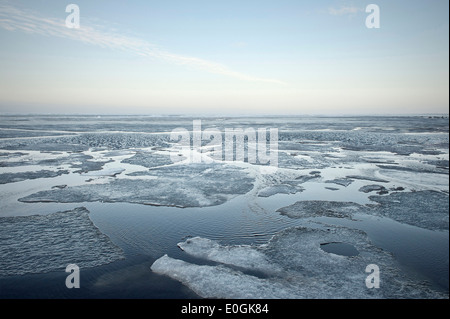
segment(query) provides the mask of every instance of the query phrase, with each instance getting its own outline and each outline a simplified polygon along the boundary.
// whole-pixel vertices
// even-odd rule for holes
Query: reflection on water
[[[266,198],[256,198],[242,195],[220,206],[197,208],[160,207],[123,203],[78,203],[74,206],[85,206],[90,212],[90,218],[98,228],[125,252],[126,260],[90,269],[82,270],[84,287],[89,289],[84,294],[77,292],[84,297],[124,297],[122,288],[130,287],[125,297],[144,296],[151,298],[166,298],[170,290],[173,296],[183,298],[192,294],[171,279],[150,273],[150,265],[165,253],[174,258],[189,260],[187,256],[177,247],[177,243],[189,236],[198,236],[215,240],[225,245],[246,244],[256,245],[265,244],[276,233],[284,229],[297,226],[324,227],[328,224],[335,224],[363,230],[368,234],[371,241],[380,248],[393,253],[404,269],[412,275],[429,281],[437,288],[448,292],[448,232],[431,231],[399,223],[389,219],[357,214],[353,220],[338,218],[321,217],[306,219],[293,219],[275,212],[276,208],[292,204],[301,199],[306,200],[304,192],[290,195],[279,194]],[[7,291],[7,297],[15,293],[20,295],[21,291],[18,287],[28,288],[22,281],[32,277],[31,282],[55,281],[56,284],[44,283],[48,288],[35,293],[40,296],[52,293],[59,297],[70,297],[74,295],[59,287],[56,282],[64,282],[65,274],[41,274],[1,280],[4,288],[0,296]],[[343,243],[329,243],[320,247],[327,252],[347,256],[354,256],[358,253],[353,246]],[[75,204],[41,203],[36,212],[43,212],[72,209]],[[144,284],[147,280],[151,285]]]

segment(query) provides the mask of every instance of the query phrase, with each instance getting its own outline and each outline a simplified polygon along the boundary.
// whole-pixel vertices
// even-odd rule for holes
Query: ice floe
[[[89,218],[89,212],[84,206],[70,211],[51,213],[47,215],[39,215],[12,217],[0,217],[0,267],[0,276],[22,275],[29,273],[39,273],[55,271],[64,271],[68,264],[76,264],[81,268],[98,266],[123,258],[123,251],[112,243],[110,239],[100,231]]]
[[[346,177],[350,179],[365,180],[376,182],[383,183],[388,183],[389,181],[385,179],[379,178],[372,176],[366,176],[354,175],[350,175]]]
[[[371,207],[366,213],[374,214],[390,218],[399,222],[423,228],[434,230],[449,230],[449,199],[448,195],[441,192],[431,191],[418,191],[416,192],[397,192],[384,196],[369,196],[371,200],[379,204]]]
[[[138,152],[133,156],[127,159],[122,160],[122,163],[126,163],[131,164],[143,166],[147,168],[152,168],[160,166],[169,165],[174,163],[171,160],[169,155],[166,155],[158,154],[154,152]]]
[[[215,241],[200,237],[188,238],[185,242],[178,243],[178,247],[187,253],[193,256],[221,263],[240,267],[251,270],[261,271],[267,273],[272,273],[280,270],[276,264],[272,264],[262,252],[247,245],[229,246],[222,246]]]
[[[448,194],[435,191],[393,192],[388,195],[383,195],[388,192],[377,185],[369,185],[362,188],[367,192],[380,189],[381,195],[370,195],[371,204],[363,205],[351,202],[329,201],[322,200],[312,201],[305,200],[297,202],[289,206],[283,207],[277,210],[280,214],[293,218],[333,217],[338,218],[353,218],[355,213],[387,217],[396,221],[410,225],[432,230],[449,230],[449,201]]]
[[[303,201],[299,201],[289,206],[278,209],[277,212],[292,218],[303,218],[320,217],[327,216],[325,217],[344,218],[352,218],[354,213],[361,212],[365,209],[364,206],[351,202],[330,201],[308,200]]]
[[[303,187],[286,184],[280,184],[282,185],[277,185],[268,187],[261,190],[258,194],[259,197],[268,197],[272,196],[276,194],[294,194],[298,192],[304,191]]]
[[[126,170],[122,168],[110,168],[106,169],[98,170],[94,171],[90,171],[85,173],[80,174],[83,176],[107,176],[114,177],[117,175],[121,174],[121,173]]]
[[[59,176],[64,174],[68,174],[70,172],[66,170],[51,171],[49,170],[40,170],[38,171],[23,172],[13,173],[1,173],[0,176],[0,184],[4,184],[16,182],[33,179],[44,178],[51,178]]]
[[[266,244],[254,247],[226,246],[202,238],[190,238],[191,243],[186,242],[178,244],[188,253],[208,260],[219,261],[220,265],[203,265],[191,263],[164,255],[153,263],[151,269],[156,273],[168,276],[183,283],[200,296],[207,298],[250,298],[254,299],[265,298],[283,299],[292,298],[359,298],[446,298],[447,296],[431,289],[426,283],[406,277],[399,268],[393,256],[372,245],[364,232],[343,227],[331,226],[325,229],[316,229],[301,227],[292,228],[279,232]],[[324,251],[320,245],[331,242],[344,242],[354,247],[359,253],[353,256],[344,256]],[[380,289],[371,289],[366,286],[367,273],[365,268],[372,263],[379,267],[381,275]],[[231,266],[237,266],[251,270],[258,264],[264,265],[260,268],[269,275],[264,277],[246,273]]]
[[[101,170],[106,163],[113,162],[109,159],[103,160],[94,160],[93,156],[87,154],[75,152],[54,153],[30,151],[30,153],[20,157],[21,158],[16,158],[12,157],[7,160],[0,163],[0,167],[6,167],[10,168],[19,167],[35,167],[36,169],[42,169],[42,167],[61,167],[63,166],[71,169],[75,173],[84,173]]]
[[[346,187],[353,183],[353,180],[349,179],[341,178],[335,178],[337,179],[329,180],[325,181],[325,183],[332,183]]]
[[[387,191],[385,187],[381,185],[365,185],[358,190],[365,193],[375,192],[382,193],[386,193]]]
[[[191,164],[187,165],[177,165],[158,168],[152,170],[153,175],[161,178],[151,179],[117,179],[108,183],[96,184],[89,184],[71,187],[41,191],[19,199],[23,202],[60,202],[64,203],[77,202],[124,202],[163,206],[189,207],[212,206],[221,204],[238,195],[247,193],[252,190],[254,180],[243,170],[230,165],[222,164]]]

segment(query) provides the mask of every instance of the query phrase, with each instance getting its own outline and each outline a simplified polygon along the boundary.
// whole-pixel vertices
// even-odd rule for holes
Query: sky
[[[159,1],[143,0],[118,1],[113,0],[0,0],[0,113],[151,114],[305,115],[448,114],[449,96],[449,0],[370,0],[366,1],[326,0],[313,1],[289,0],[172,0]],[[80,11],[80,28],[69,28],[66,23],[68,4],[76,4]],[[365,21],[372,13],[365,10],[369,4],[379,5],[380,28],[368,28]]]

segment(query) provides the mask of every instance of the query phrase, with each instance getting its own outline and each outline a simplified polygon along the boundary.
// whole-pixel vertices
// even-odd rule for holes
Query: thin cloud
[[[8,31],[17,31],[44,36],[50,36],[79,41],[84,43],[98,46],[109,49],[125,51],[142,56],[161,60],[178,65],[184,65],[201,69],[207,72],[226,76],[242,80],[254,82],[261,82],[279,84],[284,84],[284,82],[274,79],[253,76],[233,70],[222,64],[204,59],[177,54],[166,51],[151,43],[145,40],[124,35],[107,30],[99,26],[86,25],[85,21],[79,29],[70,29],[66,27],[64,20],[60,19],[43,17],[36,13],[25,9],[20,9],[7,3],[0,3],[0,27]]]
[[[359,12],[365,11],[363,9],[356,7],[352,6],[348,6],[346,7],[342,7],[338,9],[332,7],[328,8],[328,13],[332,15],[338,16],[343,15],[351,15],[356,14]]]

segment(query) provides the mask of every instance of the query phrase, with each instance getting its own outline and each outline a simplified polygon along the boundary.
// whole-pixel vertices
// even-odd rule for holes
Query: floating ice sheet
[[[108,237],[99,231],[89,218],[89,212],[84,206],[70,211],[59,212],[46,215],[37,215],[22,217],[0,217],[0,276],[20,275],[30,273],[41,273],[55,271],[64,271],[67,265],[74,263],[81,268],[99,266],[123,258],[123,253],[121,249],[114,245]]]
[[[449,230],[449,198],[448,194],[434,191],[419,191],[417,192],[398,192],[385,196],[371,196],[368,198],[380,204],[367,211],[368,213],[375,214],[390,218],[402,223],[433,230]]]
[[[304,190],[302,187],[285,184],[280,184],[282,185],[277,185],[268,187],[261,190],[258,194],[259,197],[268,197],[272,196],[276,194],[294,194],[298,192],[300,192]]]
[[[66,170],[51,171],[47,170],[42,170],[38,171],[32,172],[8,173],[4,173],[0,174],[0,184],[4,184],[16,182],[33,179],[44,178],[50,178],[59,176],[63,174],[67,174],[70,173]]]
[[[408,172],[419,173],[425,173],[448,174],[448,167],[446,168],[441,168],[437,166],[437,165],[433,167],[433,166],[429,167],[424,165],[417,165],[413,167],[402,166],[394,165],[382,165],[378,164],[377,166],[382,169],[388,170],[392,170]]]
[[[224,266],[206,266],[193,264],[164,255],[152,264],[151,269],[156,273],[168,276],[183,283],[200,296],[206,298],[228,298],[232,299],[271,298],[278,298],[283,299],[292,298],[296,298],[295,289],[281,283],[243,274],[242,272],[234,270]]]
[[[17,152],[0,152],[0,158],[4,159],[3,158],[3,157],[7,159],[11,158],[20,157],[26,155],[27,155],[27,153]],[[0,166],[1,168],[1,164]]]
[[[92,202],[96,201],[103,202],[125,202],[151,205],[185,207],[195,207],[219,205],[235,196],[249,192],[253,187],[254,180],[243,170],[230,165],[218,164],[190,164],[188,165],[178,165],[159,168],[152,170],[153,174],[159,178],[153,179],[118,179],[111,182],[102,184],[86,185],[41,191],[19,199],[23,202]]]
[[[346,187],[350,185],[353,181],[354,180],[343,178],[336,178],[338,179],[328,180],[324,182],[327,183],[332,183]]]
[[[74,168],[80,168],[77,170],[73,172],[75,173],[88,173],[94,171],[98,171],[102,170],[103,166],[108,163],[113,162],[109,160],[107,161],[92,161],[86,160],[88,161],[83,161],[82,163],[76,164],[72,164],[71,167]]]
[[[350,202],[322,201],[299,201],[289,206],[278,209],[277,212],[292,218],[332,217],[339,218],[351,218],[356,213],[362,214],[377,215],[390,218],[399,222],[431,230],[449,230],[449,199],[448,194],[435,191],[418,191],[414,192],[394,192],[388,195],[381,196],[375,195],[368,197],[374,204],[362,205]],[[377,189],[379,185],[370,185],[362,189],[366,191]]]
[[[30,130],[8,129],[4,129],[0,128],[0,138],[11,138],[36,137],[57,136],[64,135],[68,135],[71,133],[65,133],[49,131],[35,130]]]
[[[126,163],[131,164],[143,166],[148,168],[152,168],[160,166],[168,165],[173,164],[173,163],[169,155],[166,155],[156,154],[153,152],[138,152],[138,153],[131,157],[127,159],[122,160],[122,163]]]
[[[120,133],[111,132],[105,133],[96,132],[98,133],[84,133],[73,136],[48,137],[36,139],[19,139],[12,141],[5,139],[0,139],[0,149],[11,150],[26,150],[49,151],[86,151],[90,148],[106,149],[111,150],[120,150],[134,148],[159,147],[166,147],[171,146],[167,143],[169,140],[169,134],[154,134],[128,133],[124,132]]]
[[[154,134],[132,133],[125,132],[117,133],[116,132],[106,133],[93,133],[80,134],[76,136],[63,138],[65,142],[70,143],[88,146],[90,148],[105,148],[109,150],[123,150],[133,148],[162,147],[166,147],[171,146],[167,143],[169,140],[169,134]]]
[[[98,170],[94,171],[90,171],[86,173],[82,173],[81,175],[86,176],[107,176],[114,177],[117,175],[121,174],[121,173],[126,170],[122,168],[110,168],[106,169]]]
[[[364,232],[343,227],[334,227],[326,229],[313,229],[300,227],[288,229],[277,234],[265,245],[245,248],[248,260],[243,260],[243,251],[241,246],[225,246],[199,238],[189,240],[194,242],[181,244],[185,251],[198,257],[221,262],[223,264],[215,266],[194,264],[172,258],[166,255],[158,259],[151,267],[154,272],[168,276],[183,283],[199,295],[206,298],[328,298],[446,298],[447,296],[432,290],[427,284],[408,278],[401,272],[392,256],[372,245]],[[320,248],[322,243],[345,242],[355,247],[360,254],[348,257],[326,252]],[[369,274],[364,271],[369,264],[375,264],[380,268],[381,278],[380,289],[369,289],[366,285],[366,279]],[[248,274],[227,265],[235,265],[252,270],[261,260],[264,265],[263,270],[270,275],[264,278]],[[192,244],[195,249],[184,249]]]
[[[449,160],[439,159],[435,160],[431,159],[430,160],[426,160],[425,163],[436,166],[436,168],[446,170],[448,174],[449,166]]]
[[[375,192],[373,191],[379,192],[383,192],[387,191],[385,187],[381,185],[377,185],[373,184],[375,185],[366,185],[360,188],[359,191],[366,193]]]
[[[411,189],[422,190],[449,191],[449,176],[445,174],[428,173],[420,172],[416,172],[406,173],[402,171],[394,170],[380,170],[379,174],[386,177]]]
[[[365,176],[353,175],[349,175],[351,176],[347,176],[347,178],[361,180],[365,180],[382,183],[387,183],[390,181],[383,179],[371,176]]]
[[[9,153],[12,154],[21,154],[21,156],[17,156],[11,155],[7,156],[7,161],[0,162],[0,167],[6,167],[29,166],[35,165],[50,166],[59,166],[67,164],[77,163],[82,163],[92,158],[92,157],[82,153],[66,153],[66,155],[57,154],[40,152],[36,151],[33,151],[29,153]]]
[[[297,153],[288,154],[285,152],[281,151],[278,154],[278,164],[280,168],[300,169],[313,168],[317,169],[327,167],[328,163],[323,161],[323,157],[319,155],[318,150],[324,146],[316,146],[314,150],[315,151],[314,155],[309,152],[308,156],[297,155]],[[300,149],[304,152],[309,150],[304,145],[296,144],[295,146],[289,145],[285,145],[280,142],[279,147],[280,150],[284,147],[282,146],[292,149]]]
[[[74,152],[76,153],[69,152],[63,155],[50,153],[38,152],[34,151],[30,154],[26,154],[21,158],[17,159],[11,156],[9,156],[7,161],[0,162],[0,167],[38,166],[56,167],[65,166],[69,166],[74,169],[74,173],[85,173],[87,172],[101,170],[105,164],[111,162],[111,160],[99,161],[93,161],[93,156],[82,153]]]
[[[182,250],[191,255],[196,257],[245,268],[247,269],[260,271],[268,273],[276,272],[280,270],[276,265],[271,263],[268,259],[262,252],[247,245],[233,246],[222,246],[215,241],[200,237],[188,238],[185,242],[178,243],[178,245]]]
[[[364,206],[351,202],[325,201],[321,201],[313,200],[311,201],[299,201],[289,206],[278,209],[277,212],[292,218],[299,218],[322,217],[322,216],[338,218],[352,218],[353,214],[365,210]]]

